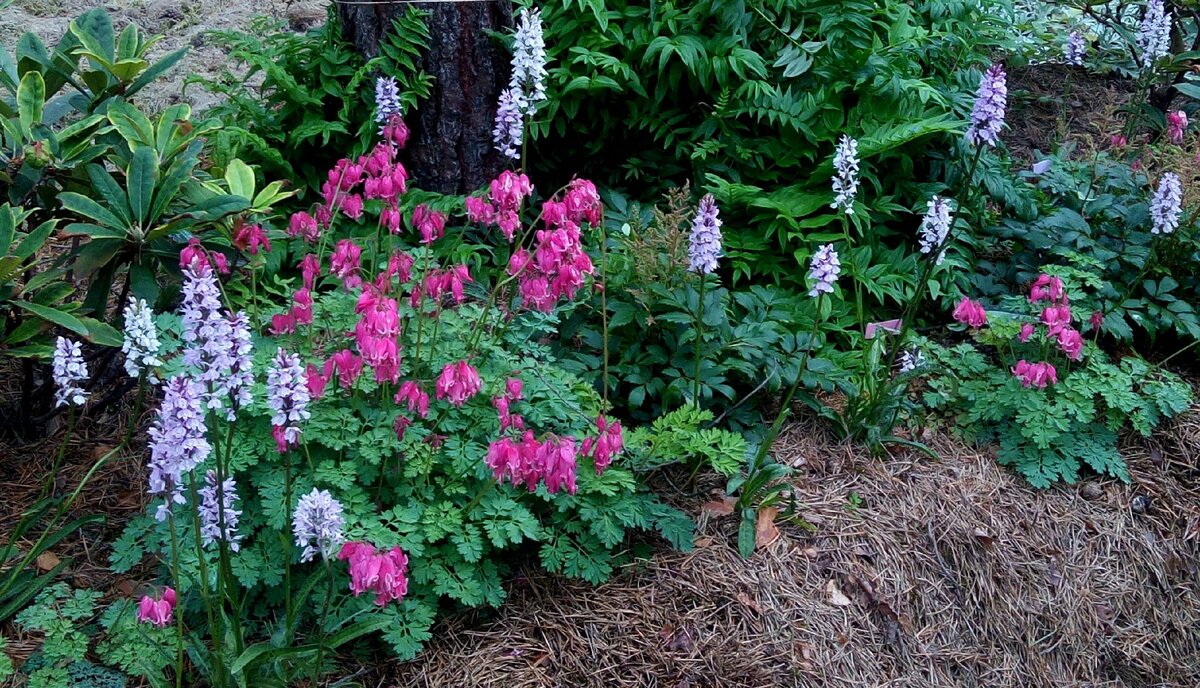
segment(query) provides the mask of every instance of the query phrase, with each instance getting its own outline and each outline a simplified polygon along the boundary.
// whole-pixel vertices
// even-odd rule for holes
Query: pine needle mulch
[[[937,431],[925,439],[943,457],[939,462],[909,452],[881,460],[831,441],[809,425],[794,426],[780,439],[780,456],[796,465],[795,495],[805,526],[781,523],[779,538],[744,561],[737,556],[735,518],[704,512],[693,553],[659,553],[598,588],[536,573],[513,585],[508,602],[492,619],[467,616],[439,623],[429,649],[415,661],[399,665],[378,685],[531,687],[536,686],[669,686],[847,686],[1153,686],[1200,686],[1200,412],[1196,409],[1151,443],[1130,443],[1124,450],[1135,480],[1132,485],[1099,479],[1043,492],[1034,491],[986,454]]]

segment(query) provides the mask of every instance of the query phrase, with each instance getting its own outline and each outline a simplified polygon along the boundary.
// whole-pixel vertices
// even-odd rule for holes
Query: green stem
[[[701,406],[701,399],[700,395],[703,346],[703,321],[705,288],[707,280],[704,273],[699,274],[698,302],[696,312],[696,320],[694,344],[695,350],[695,367],[693,385],[693,403],[698,411]]]
[[[175,611],[176,627],[176,688],[182,688],[183,661],[184,649],[183,614],[183,606],[177,598],[177,607]],[[183,588],[180,583],[181,579],[179,569],[179,550],[177,533],[174,516],[170,515],[168,519],[171,539],[172,553],[171,559],[173,580],[178,596]]]
[[[323,559],[324,567],[328,577],[328,583],[326,595],[323,603],[321,616],[317,621],[318,638],[316,659],[313,669],[313,677],[312,684],[314,688],[319,687],[319,679],[325,646],[325,621],[328,616],[330,604],[334,594],[335,579],[333,571],[327,559]]]
[[[463,517],[464,519],[468,517],[475,506],[477,506],[484,496],[494,488],[498,484],[498,480],[493,477],[485,485],[472,499],[463,510]]]
[[[758,465],[763,460],[781,431],[782,426],[790,412],[791,404],[803,380],[803,376],[812,351],[817,345],[817,338],[822,320],[821,315],[825,293],[820,293],[817,298],[813,326],[807,346],[801,356],[800,362],[795,380],[786,393],[782,401],[780,410],[759,447],[752,465]]]
[[[74,404],[68,404],[68,418],[67,425],[62,442],[60,443],[56,458],[52,468],[46,479],[39,497],[39,501],[49,495],[53,493],[57,475],[65,458],[65,452],[70,439],[76,424],[75,409]]]
[[[292,596],[291,575],[292,553],[292,542],[286,527],[280,530],[280,537],[284,551],[285,581],[285,638],[287,643],[291,643],[294,626],[294,610]],[[292,513],[291,498],[292,500],[291,450],[284,451],[285,499],[284,512],[285,516]]]

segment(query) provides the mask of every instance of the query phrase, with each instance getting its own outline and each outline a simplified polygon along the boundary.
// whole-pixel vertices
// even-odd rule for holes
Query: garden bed
[[[1039,493],[987,456],[937,430],[926,439],[943,460],[904,453],[884,461],[830,441],[808,425],[794,426],[782,437],[780,456],[798,466],[795,491],[799,515],[815,529],[784,524],[779,539],[744,562],[737,555],[735,519],[706,514],[693,553],[659,553],[598,588],[533,573],[512,585],[509,600],[495,619],[457,618],[437,626],[433,643],[419,660],[399,666],[389,677],[398,685],[547,686],[758,686],[805,685],[1007,686],[1196,685],[1200,682],[1200,604],[1197,574],[1200,536],[1200,409],[1194,409],[1152,444],[1123,447],[1135,480],[1132,486],[1101,479]]]

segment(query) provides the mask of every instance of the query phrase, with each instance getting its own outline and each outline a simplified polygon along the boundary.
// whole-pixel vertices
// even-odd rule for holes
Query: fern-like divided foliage
[[[1058,481],[1077,482],[1085,468],[1129,482],[1130,476],[1117,446],[1120,433],[1130,430],[1147,437],[1159,424],[1189,408],[1193,390],[1177,376],[1157,368],[1133,356],[1114,362],[1094,348],[1084,363],[1060,374],[1060,382],[1044,389],[1026,388],[1006,367],[996,367],[971,344],[965,343],[948,348],[928,347],[942,373],[931,380],[924,400],[933,407],[951,410],[963,431],[977,439],[999,443],[999,462],[1020,472],[1034,487],[1045,488]]]
[[[913,181],[926,168],[925,153],[958,128],[965,102],[960,76],[1009,40],[990,3],[939,0],[867,2],[766,0],[753,3],[667,0],[650,4],[620,0],[555,0],[545,4],[552,97],[532,126],[538,152],[549,168],[576,171],[581,159],[591,166],[578,171],[617,186],[635,182],[652,194],[671,182],[698,180],[715,193],[728,217],[725,245],[736,277],[798,284],[797,262],[807,258],[813,234],[839,219],[829,207],[830,160],[835,142],[844,133],[859,139],[865,192],[872,195],[854,217],[856,225],[871,221],[874,234],[887,242],[887,224],[928,198]],[[868,262],[881,265],[894,258],[880,251],[902,243],[891,239]],[[904,242],[914,222],[905,216]]]
[[[397,79],[402,114],[428,96],[433,78],[417,66],[421,55],[428,47],[429,34],[421,11],[412,9],[396,18],[381,42],[379,56],[366,61],[342,36],[341,27],[331,4],[327,23],[304,34],[293,33],[278,21],[263,17],[255,18],[247,31],[213,31],[214,38],[226,47],[240,71],[227,70],[214,80],[196,76],[192,80],[223,99],[209,112],[225,125],[215,136],[214,159],[219,163],[234,156],[261,167],[266,177],[299,180],[316,192],[334,162],[348,152],[357,154],[376,126],[374,116],[374,87],[376,76],[387,75]]]
[[[429,637],[429,630],[441,609],[500,605],[506,597],[504,581],[525,553],[535,553],[545,569],[598,584],[629,556],[624,545],[631,531],[654,531],[677,549],[692,546],[693,521],[646,490],[637,472],[673,460],[709,463],[729,474],[741,463],[745,447],[739,435],[702,427],[712,415],[686,410],[629,435],[626,452],[599,476],[587,462],[580,464],[577,493],[549,493],[543,484],[535,492],[494,482],[484,459],[499,424],[490,399],[502,394],[507,377],[519,374],[525,385],[519,409],[531,429],[580,438],[591,432],[602,403],[593,386],[558,366],[544,341],[558,326],[556,315],[527,313],[501,338],[484,344],[473,360],[485,389],[460,409],[434,402],[428,418],[397,435],[396,420],[404,411],[368,375],[359,379],[351,393],[332,389],[311,406],[312,417],[304,425],[305,456],[289,460],[274,449],[269,410],[259,405],[242,414],[231,434],[231,470],[239,476],[244,544],[230,564],[248,614],[242,623],[270,626],[280,603],[278,588],[286,583],[283,562],[293,558],[290,504],[315,487],[332,491],[345,507],[347,536],[388,547],[399,546],[409,557],[409,589],[402,604],[379,607],[369,597],[347,597],[343,582],[329,592],[323,567],[292,568],[291,586],[301,609],[330,609],[328,616],[313,620],[330,629],[377,620],[382,637],[400,657],[413,657]],[[171,529],[148,516],[134,521],[115,545],[111,563],[118,572],[128,571],[147,555],[170,553]],[[470,304],[441,313],[430,366],[437,371],[466,352],[484,306]],[[315,315],[332,333],[354,328],[356,295],[340,289],[317,298]],[[256,341],[256,367],[266,367],[278,344],[312,357],[309,347],[321,345],[322,334],[314,343],[306,337]],[[183,518],[175,523],[181,543],[193,538],[190,522]],[[198,593],[186,579],[180,582],[181,599]],[[413,331],[402,334],[405,351],[415,350]],[[162,316],[160,327],[175,333],[174,316]],[[492,309],[488,318],[500,322],[502,313]],[[401,317],[412,315],[406,298]]]

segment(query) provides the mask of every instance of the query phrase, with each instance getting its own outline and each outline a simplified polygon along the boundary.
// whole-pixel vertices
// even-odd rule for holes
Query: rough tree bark
[[[406,164],[417,188],[446,193],[463,193],[476,189],[494,177],[502,168],[501,160],[492,146],[491,135],[497,99],[508,79],[510,59],[498,42],[487,35],[486,30],[502,30],[513,22],[511,0],[469,0],[460,2],[363,4],[337,3],[345,37],[366,57],[378,55],[381,37],[392,27],[392,20],[413,5],[430,13],[426,19],[431,35],[430,47],[420,66],[435,79],[429,99],[421,103],[415,117],[411,112],[405,120],[412,133],[405,156]]]

